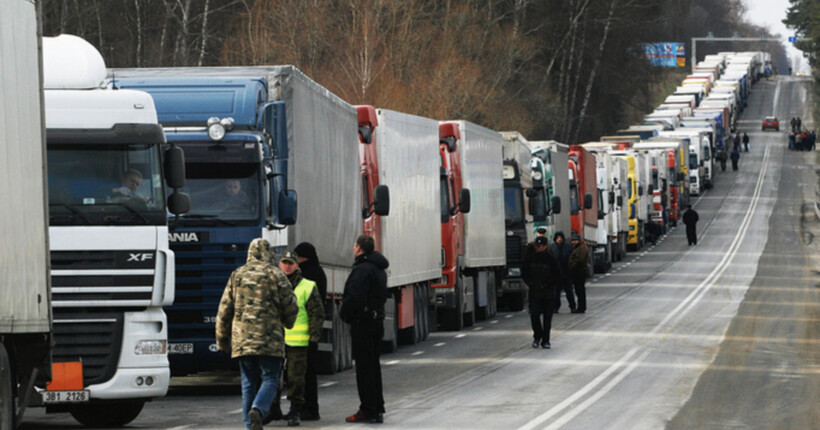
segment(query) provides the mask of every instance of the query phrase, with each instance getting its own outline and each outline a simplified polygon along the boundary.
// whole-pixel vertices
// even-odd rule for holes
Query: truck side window
[[[369,186],[368,182],[369,178],[367,174],[363,173],[361,177],[362,185],[362,207],[363,209],[368,207],[370,203]]]

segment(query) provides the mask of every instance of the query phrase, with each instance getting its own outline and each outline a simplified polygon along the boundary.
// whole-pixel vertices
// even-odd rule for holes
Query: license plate
[[[42,397],[44,403],[70,403],[89,402],[89,390],[80,390],[78,391],[45,391],[41,393]]]
[[[193,350],[194,348],[193,343],[173,343],[168,345],[168,354],[193,354]]]

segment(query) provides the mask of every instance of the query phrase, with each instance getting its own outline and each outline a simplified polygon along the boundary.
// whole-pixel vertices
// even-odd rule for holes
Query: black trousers
[[[733,171],[737,171],[738,169],[738,161],[736,160],[732,160],[732,165]]]
[[[551,322],[553,313],[553,298],[548,297],[540,298],[531,298],[529,299],[530,314],[534,340],[539,341],[544,341],[549,342],[550,340]]]
[[[694,225],[687,225],[686,228],[686,233],[689,246],[690,245],[696,245],[697,243],[696,226]]]
[[[574,290],[578,297],[578,305],[577,309],[582,312],[586,311],[586,294],[585,285],[586,279],[585,275],[580,277],[574,277],[573,280]]]
[[[318,388],[316,371],[318,358],[318,344],[311,342],[308,348],[307,361],[307,366],[305,376],[305,391],[304,395],[305,401],[303,409],[304,411],[319,414],[318,397]]]
[[[384,333],[383,320],[374,320],[354,321],[351,325],[352,351],[355,364],[357,388],[360,400],[360,410],[369,417],[385,412],[382,385],[382,381],[379,358],[380,354],[380,343]]]
[[[572,310],[576,309],[576,303],[570,279],[559,279],[559,287],[555,289],[554,311],[557,313],[561,306],[561,291],[565,292],[570,309]]]

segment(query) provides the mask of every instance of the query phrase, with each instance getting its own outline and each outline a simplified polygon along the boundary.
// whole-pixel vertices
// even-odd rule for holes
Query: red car
[[[779,122],[777,118],[775,117],[767,117],[763,119],[762,126],[762,130],[764,131],[768,129],[774,129],[775,131],[779,131]]]

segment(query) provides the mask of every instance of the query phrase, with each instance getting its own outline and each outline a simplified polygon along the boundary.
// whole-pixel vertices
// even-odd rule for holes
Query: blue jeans
[[[260,410],[264,417],[269,411],[277,395],[279,374],[283,363],[283,358],[267,356],[241,356],[239,360],[242,381],[243,417],[246,428],[250,429],[249,411],[254,407]]]

